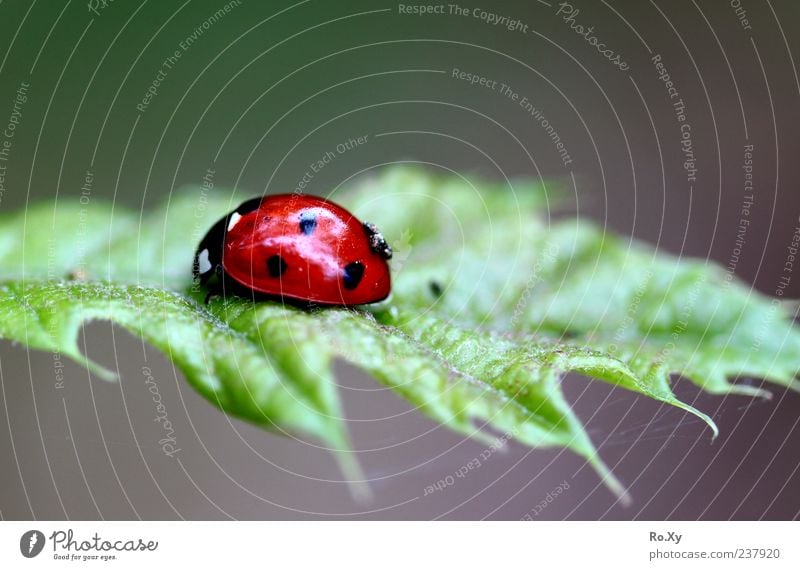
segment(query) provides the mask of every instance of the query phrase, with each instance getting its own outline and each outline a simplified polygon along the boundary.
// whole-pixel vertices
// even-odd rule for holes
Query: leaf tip
[[[103,380],[109,382],[115,382],[119,380],[119,377],[117,373],[105,367],[85,356],[79,350],[68,354],[69,356],[79,364],[83,366],[94,375]]]
[[[711,443],[714,443],[719,435],[719,429],[715,422],[711,421],[708,425],[712,430]]]
[[[607,465],[600,459],[599,455],[596,452],[586,458],[600,478],[602,483],[614,494],[619,504],[623,507],[627,508],[633,504],[633,500],[627,489],[611,471]]]
[[[364,505],[371,503],[374,497],[371,489],[360,465],[350,449],[335,449],[334,456],[345,478],[352,498],[359,504]]]
[[[719,429],[714,420],[708,415],[702,412],[690,405],[676,399],[672,404],[694,415],[704,421],[708,427],[712,430],[712,435],[711,442],[715,441],[719,434]]]
[[[624,508],[630,508],[633,504],[633,499],[626,489],[622,488],[619,493],[615,493],[618,498],[618,503]]]
[[[764,399],[765,400],[772,400],[773,394],[768,390],[746,384],[736,383],[738,384],[729,384],[728,393],[732,394]]]

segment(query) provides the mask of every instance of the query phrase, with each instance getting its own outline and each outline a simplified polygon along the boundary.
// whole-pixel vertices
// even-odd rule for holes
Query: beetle
[[[229,292],[242,296],[260,294],[295,302],[325,305],[358,305],[378,302],[387,298],[391,290],[391,279],[388,261],[392,256],[392,249],[374,224],[360,221],[342,206],[320,197],[296,193],[271,195],[247,200],[214,224],[199,243],[193,262],[193,272],[196,282],[209,287],[206,304],[212,296]]]

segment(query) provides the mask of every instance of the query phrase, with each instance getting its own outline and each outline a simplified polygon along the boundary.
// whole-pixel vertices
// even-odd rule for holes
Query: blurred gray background
[[[55,196],[79,196],[87,169],[96,174],[92,199],[113,199],[134,208],[149,207],[180,186],[199,183],[209,167],[215,169],[215,183],[256,193],[292,190],[309,163],[348,138],[367,134],[370,142],[337,158],[313,179],[310,192],[325,193],[357,171],[397,160],[420,161],[494,177],[525,175],[569,181],[577,214],[670,252],[727,262],[734,247],[743,196],[743,148],[753,144],[755,201],[737,275],[765,294],[773,294],[799,214],[800,86],[796,64],[800,50],[800,7],[795,1],[613,1],[460,3],[521,21],[523,33],[475,17],[446,14],[411,15],[392,2],[230,2],[227,15],[202,28],[225,1],[149,2],[73,2],[7,0],[0,2],[0,123],[12,116],[17,90],[28,85],[8,164],[0,215]],[[623,509],[577,456],[561,450],[531,450],[516,444],[452,486],[423,498],[423,490],[480,454],[485,447],[437,426],[355,369],[342,365],[338,371],[352,439],[376,497],[370,505],[354,502],[331,456],[311,445],[275,436],[218,412],[190,388],[161,354],[108,323],[93,323],[85,331],[87,354],[120,372],[120,383],[102,383],[73,363],[64,363],[65,388],[56,390],[53,356],[0,341],[0,515],[6,519],[265,519],[336,518],[417,519],[793,519],[800,513],[799,395],[773,386],[772,401],[704,395],[687,382],[677,382],[678,395],[714,417],[722,433],[714,443],[701,423],[682,412],[581,377],[569,376],[563,386],[605,459],[634,496],[634,505]],[[685,105],[699,173],[689,188],[674,109],[651,58],[660,55]],[[565,144],[571,160],[566,165],[540,123],[502,93],[452,77],[454,68],[505,83],[540,109]],[[161,434],[141,367],[149,366],[175,427],[180,454],[166,458],[157,443]],[[593,34],[629,65],[620,70],[570,26],[593,26]],[[137,109],[165,59],[180,52],[144,109]],[[570,487],[539,512],[534,508],[565,481]],[[800,282],[793,281],[786,296],[800,298]]]

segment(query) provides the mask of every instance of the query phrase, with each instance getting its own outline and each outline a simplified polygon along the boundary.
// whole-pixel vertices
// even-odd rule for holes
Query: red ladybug
[[[210,284],[209,296],[227,291],[242,294],[260,293],[297,301],[329,305],[354,305],[378,302],[389,296],[391,284],[388,260],[392,255],[392,250],[376,227],[368,222],[361,222],[341,206],[319,197],[297,194],[281,194],[248,200],[215,224],[201,241],[194,259],[193,273],[202,285]]]

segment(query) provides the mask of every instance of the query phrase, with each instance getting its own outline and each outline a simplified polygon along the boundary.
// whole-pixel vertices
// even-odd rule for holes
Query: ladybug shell
[[[224,275],[246,288],[260,293],[322,304],[353,305],[372,303],[385,299],[390,294],[391,282],[387,259],[391,257],[391,250],[373,224],[361,222],[341,206],[322,198],[298,194],[282,194],[246,202],[223,220],[226,227],[221,253],[221,267]]]

